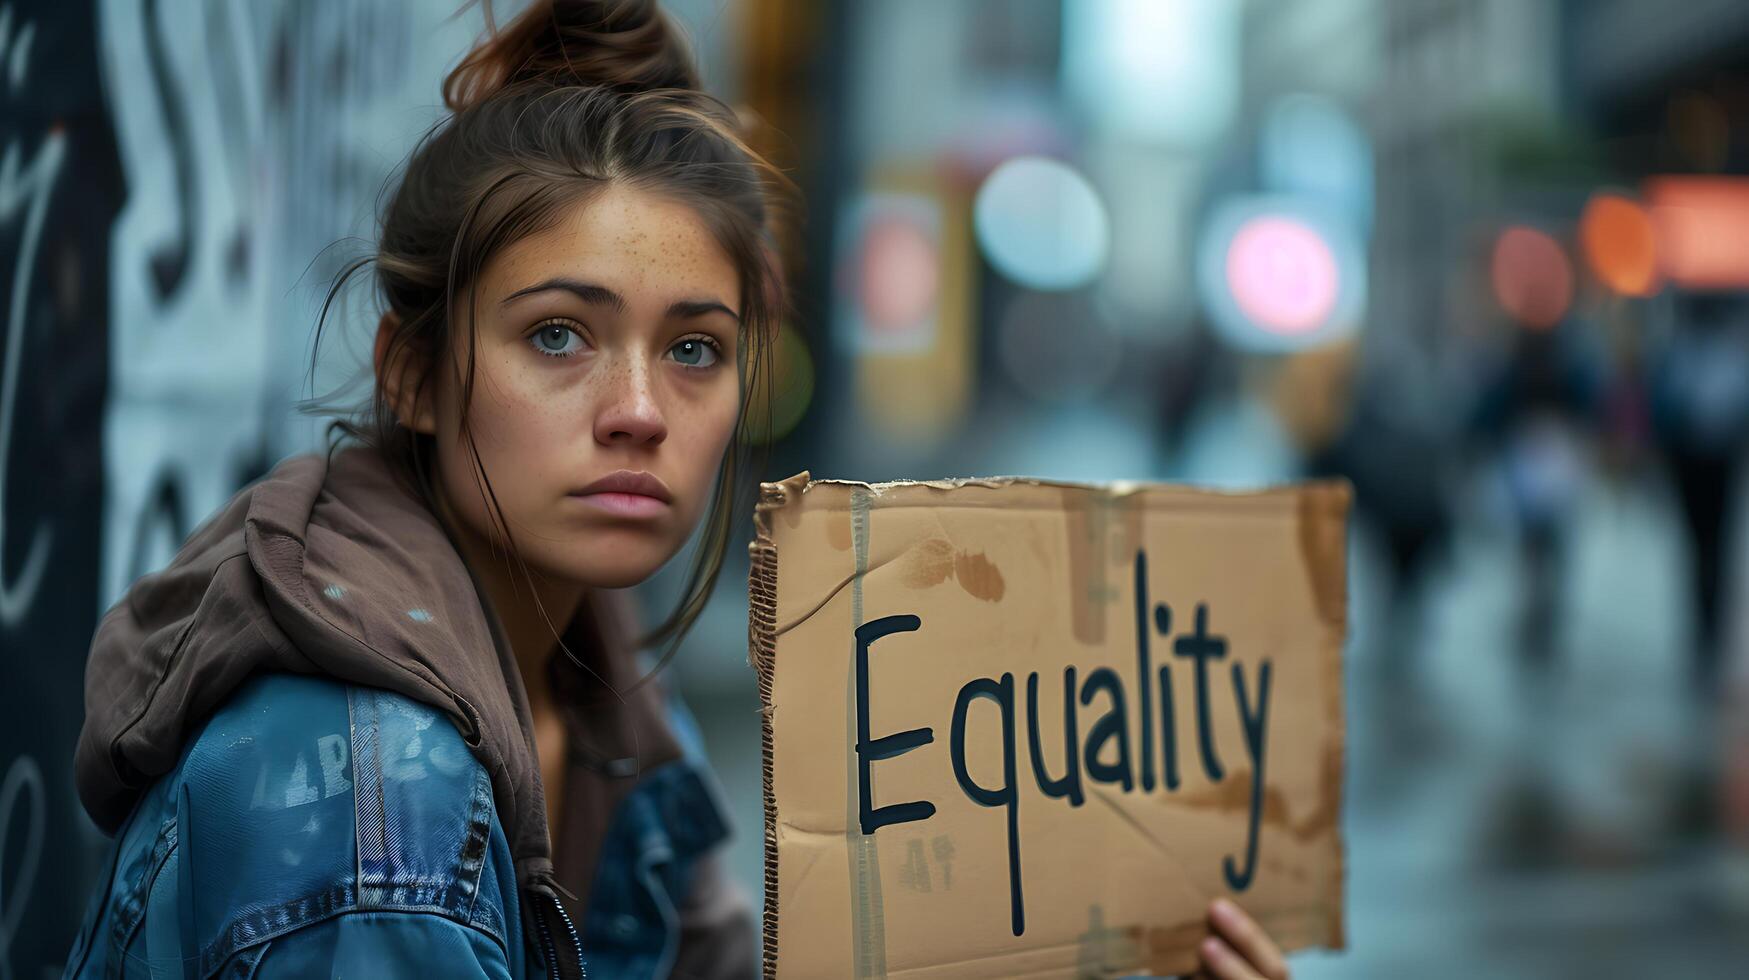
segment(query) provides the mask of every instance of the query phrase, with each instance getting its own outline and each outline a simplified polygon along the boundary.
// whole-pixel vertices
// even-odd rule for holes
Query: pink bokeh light
[[[928,233],[914,222],[901,217],[888,215],[875,219],[866,231],[860,257],[859,293],[866,318],[873,329],[884,331],[902,331],[916,326],[933,312],[939,289],[939,253]]]
[[[1229,288],[1239,309],[1261,329],[1275,334],[1296,335],[1312,332],[1325,324],[1337,305],[1340,284],[1338,263],[1330,246],[1313,228],[1287,217],[1265,215],[1246,221],[1233,236],[1227,254],[1226,271]]]

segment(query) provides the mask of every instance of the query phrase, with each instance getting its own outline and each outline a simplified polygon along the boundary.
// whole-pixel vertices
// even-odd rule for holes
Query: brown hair
[[[474,473],[509,552],[528,575],[480,459],[467,419],[472,396],[475,350],[474,289],[483,267],[502,247],[556,224],[566,211],[616,182],[654,192],[692,207],[736,266],[741,290],[741,413],[733,444],[723,459],[695,559],[678,606],[643,642],[665,645],[665,661],[700,613],[719,574],[735,521],[753,484],[749,450],[761,430],[749,416],[752,406],[769,406],[770,361],[787,294],[775,246],[777,218],[788,215],[794,185],[743,139],[733,110],[701,90],[691,54],[676,28],[651,0],[538,0],[500,30],[494,27],[490,0],[484,0],[488,36],[449,74],[442,88],[450,114],[420,138],[380,219],[376,254],[347,264],[328,290],[316,331],[317,346],[333,299],[356,270],[374,264],[378,297],[399,320],[387,342],[370,401],[330,426],[380,450],[406,484],[437,509],[430,465],[433,439],[398,424],[382,383],[412,356],[423,364],[411,397],[424,398],[452,339],[459,310],[467,310],[468,357],[461,394],[462,431],[473,458]]]

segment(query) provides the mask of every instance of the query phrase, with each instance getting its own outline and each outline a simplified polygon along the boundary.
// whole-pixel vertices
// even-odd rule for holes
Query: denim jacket
[[[187,742],[174,769],[156,781],[122,824],[68,961],[66,977],[530,977],[558,975],[552,964],[584,962],[591,977],[667,977],[681,939],[680,907],[702,858],[727,836],[723,811],[703,764],[696,729],[677,700],[670,720],[686,751],[682,758],[646,773],[615,811],[587,905],[587,922],[573,924],[559,901],[517,888],[510,848],[487,773],[445,714],[404,695],[318,676],[274,672],[249,679]]]

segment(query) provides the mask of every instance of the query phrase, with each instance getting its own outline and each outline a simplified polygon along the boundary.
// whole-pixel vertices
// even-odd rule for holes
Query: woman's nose
[[[604,394],[606,401],[596,416],[595,437],[603,445],[657,445],[666,437],[666,423],[659,399],[653,367],[641,358],[631,358],[614,366]]]

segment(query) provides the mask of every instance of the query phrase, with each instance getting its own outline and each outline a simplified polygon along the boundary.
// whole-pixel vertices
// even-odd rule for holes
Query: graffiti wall
[[[80,809],[69,764],[79,727],[85,653],[97,618],[136,576],[165,564],[188,531],[239,487],[283,457],[318,445],[321,424],[294,411],[297,399],[325,391],[358,369],[369,338],[354,316],[309,377],[311,333],[322,294],[339,265],[369,249],[379,192],[422,131],[440,115],[440,78],[483,26],[477,9],[453,17],[459,3],[387,0],[359,3],[244,0],[96,0],[26,3],[0,1],[0,671],[0,980],[58,975],[107,845]]]

